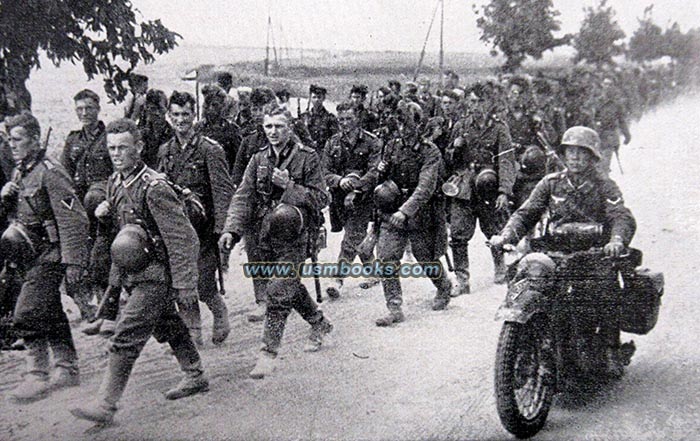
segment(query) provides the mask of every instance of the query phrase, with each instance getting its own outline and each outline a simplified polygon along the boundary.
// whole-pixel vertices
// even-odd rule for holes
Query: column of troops
[[[112,420],[136,359],[150,337],[169,344],[185,376],[166,396],[170,400],[206,391],[209,386],[198,351],[203,345],[200,301],[213,315],[211,342],[219,346],[230,333],[229,315],[221,294],[230,251],[242,238],[249,262],[302,262],[317,255],[327,219],[333,232],[344,231],[337,262],[399,264],[408,249],[420,263],[437,263],[445,255],[455,274],[454,283],[444,270],[431,282],[437,287],[431,309],[444,310],[453,297],[470,293],[469,247],[477,222],[487,238],[500,233],[513,210],[521,205],[544,175],[564,168],[554,151],[568,127],[585,126],[596,130],[601,138],[599,172],[607,175],[621,142],[630,142],[628,123],[677,87],[658,72],[575,70],[559,78],[504,75],[462,87],[456,72],[446,71],[435,91],[427,78],[402,84],[394,80],[372,92],[365,85],[354,85],[333,114],[325,108],[326,88],[310,86],[308,111],[290,115],[289,91],[239,87],[231,97],[232,75],[223,74],[203,89],[202,119],[195,122],[197,103],[192,94],[175,91],[170,97],[148,86],[148,77],[134,74],[124,117],[105,125],[100,119],[100,96],[87,89],[74,95],[75,111],[82,127],[68,135],[59,160],[48,158],[37,119],[26,111],[20,112],[2,95],[5,132],[0,150],[0,219],[2,223],[0,293],[3,345],[26,346],[28,361],[23,381],[10,393],[18,403],[40,400],[57,389],[79,385],[78,357],[59,289],[62,285],[90,323],[82,332],[110,336],[109,364],[95,401],[72,411],[76,417],[104,423]],[[273,372],[288,315],[295,309],[312,327],[304,350],[317,352],[333,326],[298,278],[253,279],[256,308],[247,320],[264,322],[262,349],[250,376],[261,379]],[[376,326],[392,326],[404,321],[401,279],[369,277],[359,288],[382,284],[388,313],[376,319]],[[493,250],[494,283],[505,283],[503,255]],[[331,300],[343,296],[344,278],[331,279],[325,292]]]

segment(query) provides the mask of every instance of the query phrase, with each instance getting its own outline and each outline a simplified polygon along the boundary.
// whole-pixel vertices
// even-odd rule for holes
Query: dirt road
[[[167,403],[161,393],[180,379],[175,360],[153,341],[148,344],[135,369],[117,417],[118,425],[96,433],[86,432],[91,424],[73,419],[67,410],[95,396],[105,363],[104,344],[100,338],[77,335],[83,386],[58,393],[41,402],[19,407],[0,400],[0,440],[95,440],[332,439],[372,440],[447,439],[480,440],[510,438],[498,422],[493,394],[493,364],[500,324],[492,320],[505,288],[492,286],[489,254],[479,233],[472,244],[473,294],[455,299],[446,312],[431,312],[432,285],[423,279],[404,283],[408,321],[392,329],[379,329],[372,322],[385,311],[380,286],[363,292],[353,280],[340,300],[321,305],[335,325],[332,342],[319,353],[307,354],[301,351],[309,327],[294,314],[285,337],[278,371],[269,379],[254,381],[246,377],[255,360],[261,326],[244,322],[244,314],[253,308],[251,284],[234,265],[226,289],[234,332],[222,348],[207,347],[201,352],[213,386],[208,394]],[[666,291],[658,327],[648,336],[634,337],[638,350],[623,380],[583,397],[559,397],[538,440],[665,440],[700,439],[698,399],[700,395],[700,347],[695,338],[700,332],[697,276],[700,257],[700,151],[695,144],[700,138],[700,97],[683,98],[646,116],[633,129],[633,142],[621,150],[625,174],[613,173],[638,221],[638,232],[633,244],[645,251],[645,264],[666,274]],[[18,353],[1,353],[0,358],[0,393],[5,394],[19,381],[23,361]],[[333,260],[341,237],[332,234],[329,250],[322,252],[321,260]]]

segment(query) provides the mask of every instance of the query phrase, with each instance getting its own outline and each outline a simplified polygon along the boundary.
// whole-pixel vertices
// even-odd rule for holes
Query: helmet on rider
[[[562,137],[562,141],[557,152],[562,157],[566,146],[576,146],[584,148],[590,151],[597,161],[602,159],[600,148],[601,141],[597,132],[590,128],[583,126],[575,126],[566,130]]]
[[[136,224],[125,224],[116,236],[111,245],[111,254],[112,262],[119,268],[128,273],[137,273],[144,270],[148,265],[151,260],[152,251],[149,245],[149,238],[144,228]]]

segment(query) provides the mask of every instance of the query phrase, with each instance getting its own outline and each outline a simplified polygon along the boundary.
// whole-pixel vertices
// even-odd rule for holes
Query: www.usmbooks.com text
[[[377,278],[440,278],[444,267],[438,262],[406,263],[399,264],[376,261],[369,263],[350,263],[342,261],[341,262],[305,263],[296,264],[289,262],[250,262],[242,264],[244,275],[249,278],[260,279],[309,278],[313,277],[328,278],[348,277]]]

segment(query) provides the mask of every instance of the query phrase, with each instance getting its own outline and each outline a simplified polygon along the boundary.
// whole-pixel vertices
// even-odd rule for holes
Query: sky
[[[420,51],[437,1],[438,0],[131,0],[145,19],[161,19],[164,24],[184,37],[183,44],[195,44],[212,46],[247,46],[264,47],[266,43],[268,9],[272,18],[274,37],[278,46],[341,50],[387,50]],[[700,27],[700,0],[607,0],[617,13],[617,20],[629,37],[637,27],[637,18],[642,16],[645,7],[654,3],[653,18],[663,29],[675,20],[684,31],[692,27]],[[478,39],[480,35],[472,5],[484,4],[488,0],[445,0],[444,42],[446,51],[465,52],[487,52],[490,48]],[[584,7],[596,5],[597,0],[554,0],[554,7],[561,12],[562,33],[575,33],[579,29]],[[427,51],[437,51],[439,47],[439,11],[427,47]]]

